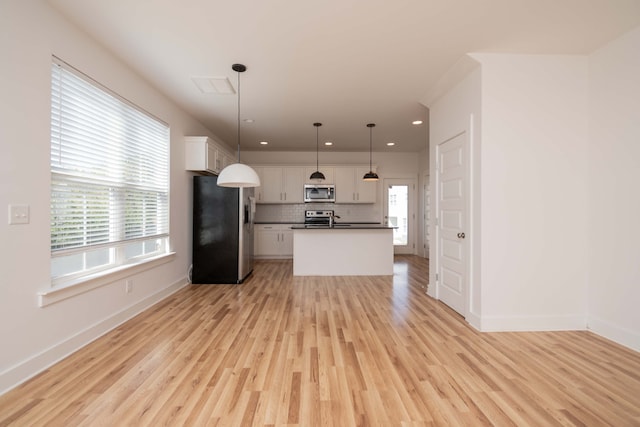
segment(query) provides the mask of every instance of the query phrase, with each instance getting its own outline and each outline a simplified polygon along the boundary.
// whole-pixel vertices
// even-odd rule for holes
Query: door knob
[[[463,232],[459,233],[457,233],[457,237],[460,238],[464,239],[465,237],[465,233]]]

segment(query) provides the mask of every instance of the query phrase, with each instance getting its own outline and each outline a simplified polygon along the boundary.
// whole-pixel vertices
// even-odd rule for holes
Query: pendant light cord
[[[370,171],[372,171],[372,130],[373,126],[369,126],[370,132]]]
[[[316,162],[317,164],[316,171],[319,171],[319,158],[318,160],[319,152],[319,147],[318,143],[319,137],[319,126],[316,126]]]
[[[241,118],[240,111],[240,71],[238,71],[237,74],[238,99],[237,104],[237,151],[238,163],[241,163],[240,158],[240,122]]]

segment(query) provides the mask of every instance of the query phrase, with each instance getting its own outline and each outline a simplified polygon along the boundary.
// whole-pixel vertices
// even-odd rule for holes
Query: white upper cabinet
[[[185,169],[187,170],[213,174],[219,174],[222,169],[229,164],[234,162],[233,156],[219,144],[210,138],[201,136],[187,136],[185,139]]]
[[[283,203],[282,192],[282,169],[275,167],[264,167],[260,176],[261,182],[262,193],[260,197],[257,201],[261,203]]]
[[[263,169],[262,167],[252,166],[250,165],[255,171],[259,177],[260,181],[260,186],[254,188],[254,195],[256,202],[257,203],[261,203],[261,201],[264,197],[263,192],[264,194],[264,184]]]
[[[281,204],[288,203],[292,204],[297,203],[303,203],[304,168],[300,167],[258,166],[254,167],[261,180],[261,186],[256,189],[256,201],[259,203],[268,203]]]
[[[365,173],[369,172],[369,167],[335,167],[336,203],[375,203],[377,192],[377,182],[366,182],[362,179]]]
[[[310,180],[310,175],[316,170],[315,166],[252,166],[259,176],[261,181],[261,186],[255,189],[256,202],[264,204],[293,204],[304,203],[303,184],[335,184],[336,192],[336,203],[347,203],[352,204],[363,203],[376,203],[378,188],[377,182],[364,182],[362,179],[365,173],[369,172],[369,166],[351,166],[338,166],[320,167],[320,171],[325,175],[325,180],[320,181]]]
[[[223,169],[229,165],[235,163],[237,163],[237,157],[231,153],[223,152],[221,158],[222,156],[222,169]]]
[[[283,194],[285,203],[303,203],[304,199],[304,168],[298,167],[287,167],[283,169]]]

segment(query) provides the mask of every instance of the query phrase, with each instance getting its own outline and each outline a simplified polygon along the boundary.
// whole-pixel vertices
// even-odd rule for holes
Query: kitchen
[[[372,199],[365,203],[345,202],[344,197],[353,198],[350,192],[346,195],[343,187],[336,181],[336,203],[328,204],[313,204],[321,209],[334,209],[336,215],[340,216],[339,222],[365,222],[384,223],[384,199],[383,184],[385,179],[394,178],[401,178],[423,182],[425,170],[428,164],[428,154],[426,150],[418,154],[406,152],[373,152],[373,166],[380,178],[375,185],[375,191]],[[316,184],[309,177],[315,169],[316,153],[297,151],[258,151],[250,150],[242,155],[243,161],[258,168],[268,166],[289,168],[303,165],[302,185],[296,184],[298,197],[302,198],[302,188],[304,184]],[[325,172],[327,178],[331,177],[331,168],[335,171],[337,167],[357,168],[358,181],[362,181],[362,176],[369,168],[369,157],[367,152],[344,152],[322,147],[319,153],[319,170]],[[309,208],[307,203],[289,203],[258,204],[257,220],[261,222],[269,221],[299,223],[304,221],[304,210]],[[366,146],[367,138],[366,128],[363,127],[362,143]],[[418,199],[413,206],[417,206],[423,202],[419,191],[415,193]],[[310,135],[310,144],[314,146],[314,135]],[[416,247],[421,245],[421,240]]]
[[[363,234],[362,228],[366,225],[370,234],[373,228],[383,227],[385,222],[384,190],[383,185],[385,179],[402,177],[411,182],[416,182],[421,161],[426,164],[426,157],[421,159],[408,153],[375,153],[375,163],[371,166],[381,176],[378,182],[362,182],[362,176],[371,169],[366,163],[368,155],[360,153],[336,153],[325,149],[317,155],[324,161],[318,168],[325,175],[325,180],[310,179],[317,166],[312,164],[316,153],[250,152],[243,153],[243,158],[250,162],[254,156],[261,164],[250,164],[261,178],[261,186],[254,189],[255,208],[254,253],[256,259],[303,259],[302,254],[294,258],[294,233],[302,234],[301,227],[305,221],[305,211],[332,211],[338,224],[353,224],[352,229],[359,229],[358,233]],[[382,239],[389,244],[374,245],[370,247],[383,249],[382,258],[366,257],[357,267],[354,255],[335,259],[322,265],[338,265],[337,260],[342,259],[349,261],[347,267],[339,270],[342,274],[392,274],[393,250],[390,233]],[[329,202],[308,198],[305,203],[304,186],[315,186],[332,185],[334,199]],[[358,248],[350,239],[345,249],[351,254],[364,253],[363,247]],[[303,274],[338,274],[338,269],[331,273],[331,269],[324,268],[320,271],[310,270]],[[331,255],[331,250],[310,254],[318,262],[323,255]],[[187,145],[201,143],[203,138],[189,137]],[[408,224],[413,239],[420,225]],[[315,246],[300,243],[296,247],[300,249]],[[330,234],[334,240],[340,234],[335,229]],[[192,167],[196,169],[207,169],[200,164]],[[409,205],[412,209],[417,203],[411,199]],[[320,236],[317,229],[315,233],[305,236]],[[210,139],[204,138],[210,145],[214,142]],[[411,192],[412,197],[418,197],[416,192]],[[196,154],[187,154],[187,159]],[[299,271],[294,264],[294,272]],[[386,265],[382,270],[378,265]],[[274,163],[267,163],[273,158]]]

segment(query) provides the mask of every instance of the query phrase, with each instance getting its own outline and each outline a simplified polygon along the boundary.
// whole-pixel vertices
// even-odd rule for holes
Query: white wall
[[[156,90],[41,1],[3,0],[0,4],[0,55],[2,59],[0,88],[0,224],[0,393],[29,377],[185,284],[190,258],[190,176],[184,172],[183,134],[206,134],[206,129],[185,114]],[[177,255],[169,262],[150,270],[133,272],[134,291],[130,294],[124,293],[124,278],[97,289],[45,307],[38,307],[37,293],[50,288],[49,184],[50,96],[51,54],[57,55],[131,101],[168,123],[171,128],[171,246]],[[8,204],[26,204],[30,206],[30,224],[7,226],[7,208]]]
[[[481,255],[479,251],[481,236],[478,198],[472,196],[479,193],[479,156],[481,145],[481,70],[478,63],[467,57],[464,64],[458,62],[458,66],[464,68],[463,72],[452,70],[461,80],[446,89],[442,95],[436,99],[428,101],[430,105],[430,170],[436,172],[436,146],[463,132],[467,132],[471,168],[469,180],[471,200],[470,207],[469,229],[465,231],[468,236],[467,241],[470,246],[468,253],[470,270],[467,283],[468,295],[467,312],[462,314],[466,316],[467,321],[479,329],[482,312],[479,275]],[[435,275],[437,271],[437,258],[433,254],[430,258],[430,276],[428,294],[437,298]],[[436,183],[435,172],[431,179],[432,191],[431,218],[436,218],[436,203],[437,191],[433,187]],[[431,237],[431,253],[437,253],[436,230],[435,221],[432,221],[430,233]]]
[[[480,226],[473,233],[470,309],[466,320],[482,330],[588,329],[636,350],[640,350],[640,245],[640,194],[637,190],[640,173],[640,27],[587,56],[476,54],[469,55],[481,64],[479,71],[469,74],[469,60],[463,60],[442,79],[425,102],[431,110],[431,163],[434,168],[434,144],[462,126],[471,114],[481,115],[481,136],[472,147],[477,152],[472,157],[472,217]],[[473,101],[481,99],[481,106],[474,110]],[[435,263],[432,259],[431,270],[435,274]]]
[[[400,175],[404,177],[417,177],[420,167],[421,157],[415,153],[374,152],[372,156],[372,163],[378,167],[377,171],[380,176],[390,177]],[[241,152],[242,163],[272,165],[303,165],[316,166],[316,152],[253,151]],[[320,152],[319,157],[320,165],[360,164],[369,166],[369,152],[340,152],[332,151],[330,152]]]
[[[586,325],[586,280],[587,178],[587,91],[586,58],[577,56],[559,56],[487,54],[471,54],[471,58],[481,65],[474,70],[469,60],[461,62],[450,72],[459,80],[447,86],[437,98],[431,101],[431,165],[435,171],[435,146],[463,131],[468,132],[470,145],[470,222],[468,226],[469,270],[467,313],[463,313],[471,324],[484,331],[501,330],[585,329]],[[430,283],[434,283],[437,264],[432,258]],[[430,288],[430,294],[437,296],[435,289]]]
[[[589,56],[590,137],[589,152],[589,225],[587,230],[589,249],[588,271],[589,275],[589,329],[640,351],[640,243],[640,101],[640,27],[600,49]]]
[[[480,192],[482,241],[481,246],[482,330],[555,329],[582,329],[586,327],[587,205],[587,157],[588,149],[587,126],[587,69],[585,56],[537,55],[473,54],[482,66],[482,136]]]

